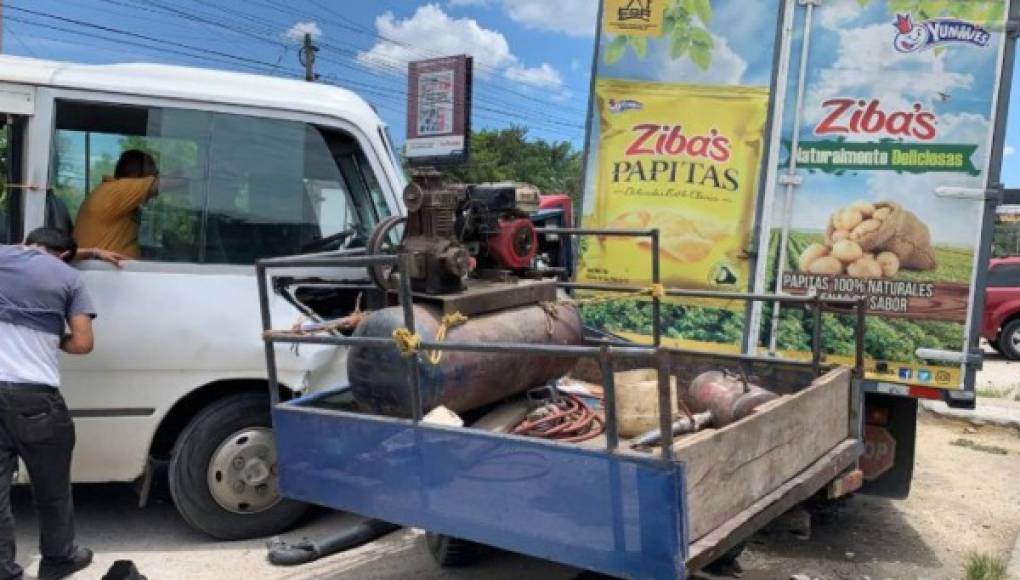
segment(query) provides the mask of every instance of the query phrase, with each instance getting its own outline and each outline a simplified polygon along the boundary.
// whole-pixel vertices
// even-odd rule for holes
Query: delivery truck
[[[885,0],[770,0],[755,5],[724,0],[602,1],[600,7],[588,121],[585,193],[577,228],[544,225],[535,192],[518,184],[447,185],[436,172],[418,169],[403,196],[408,214],[381,222],[364,250],[261,261],[257,267],[270,384],[283,343],[346,345],[346,383],[289,401],[270,388],[282,495],[428,531],[429,547],[440,564],[460,563],[484,544],[616,576],[680,578],[724,555],[777,516],[809,497],[837,498],[858,490],[900,498],[909,492],[919,397],[972,407],[975,374],[982,361],[978,340],[1005,134],[1018,6],[1006,0],[940,2]],[[275,326],[267,302],[288,287],[288,269],[367,269],[366,280],[318,279],[316,285],[364,291],[367,313],[287,328]],[[439,141],[415,142],[436,164],[466,152],[464,111]],[[620,399],[650,389],[655,429],[624,435],[620,428],[633,418]],[[433,67],[413,78],[412,100],[449,86]]]

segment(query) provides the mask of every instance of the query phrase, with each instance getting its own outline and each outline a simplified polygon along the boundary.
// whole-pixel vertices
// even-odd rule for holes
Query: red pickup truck
[[[990,265],[988,276],[982,335],[995,350],[1012,360],[1020,360],[1020,256],[992,259]]]

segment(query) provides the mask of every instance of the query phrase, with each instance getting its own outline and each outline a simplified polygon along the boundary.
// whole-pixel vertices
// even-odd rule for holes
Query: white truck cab
[[[62,358],[62,390],[75,419],[78,439],[73,461],[73,481],[82,482],[150,482],[154,466],[168,461],[171,494],[182,516],[193,526],[220,539],[269,535],[289,526],[305,507],[278,498],[254,265],[258,258],[358,248],[378,220],[402,212],[399,198],[405,182],[382,122],[371,106],[352,92],[330,86],[254,75],[155,64],[81,65],[2,56],[0,66],[0,243],[18,243],[31,230],[44,225],[72,230],[80,204],[112,169],[121,151],[139,148],[155,156],[161,176],[183,185],[163,189],[138,211],[140,257],[120,267],[92,261],[78,263],[98,309],[95,350],[90,356]],[[341,380],[343,349],[308,345],[297,351],[280,349],[281,383],[294,392],[323,387]],[[271,306],[275,320],[298,319],[299,310],[276,295]],[[332,316],[354,309],[357,292],[325,306]],[[360,281],[364,272],[330,273]]]

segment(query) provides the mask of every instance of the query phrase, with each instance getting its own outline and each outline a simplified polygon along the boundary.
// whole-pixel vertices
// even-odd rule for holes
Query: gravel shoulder
[[[747,579],[785,578],[798,573],[820,578],[960,578],[968,553],[983,552],[1008,561],[1020,528],[1020,433],[989,427],[975,428],[922,415],[919,429],[913,488],[907,500],[888,500],[860,495],[852,497],[833,510],[816,514],[810,540],[801,540],[788,533],[762,534],[753,539],[741,560]],[[982,449],[958,445],[961,440],[980,445]]]

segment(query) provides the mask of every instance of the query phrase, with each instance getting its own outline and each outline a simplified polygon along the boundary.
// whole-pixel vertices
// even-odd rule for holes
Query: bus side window
[[[124,151],[135,149],[144,151],[156,160],[160,176],[188,179],[174,181],[172,187],[161,187],[157,196],[147,200],[131,214],[122,218],[135,222],[140,259],[169,262],[195,262],[199,261],[200,219],[205,203],[203,158],[201,151],[211,120],[211,114],[197,111],[61,100],[57,100],[54,158],[51,167],[53,190],[47,205],[48,220],[57,225],[62,211],[76,225],[82,204],[105,180],[113,179],[117,162]]]
[[[61,100],[57,102],[56,146],[52,168],[54,205],[64,205],[76,224],[81,205],[113,172],[121,152],[137,148],[155,157],[160,175],[158,195],[144,202],[134,214],[141,259],[155,261],[250,265],[261,258],[348,247],[363,241],[374,224],[389,212],[378,181],[356,139],[343,132],[289,120],[169,108],[114,105]]]

